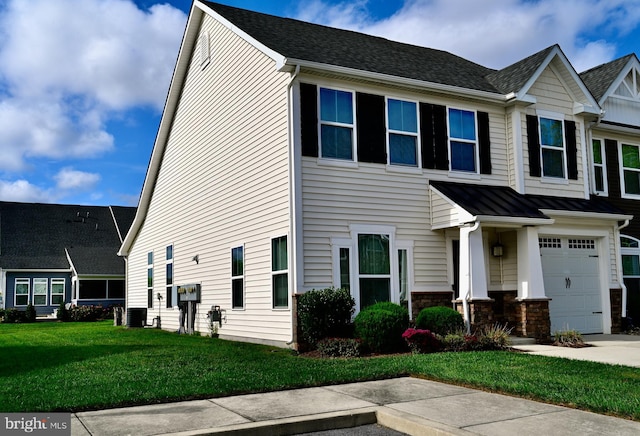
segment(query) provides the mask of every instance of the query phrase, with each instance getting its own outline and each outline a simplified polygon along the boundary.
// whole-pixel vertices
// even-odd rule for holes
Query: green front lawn
[[[440,353],[424,355],[396,355],[385,357],[342,359],[317,359],[297,356],[289,350],[195,336],[188,336],[152,329],[129,329],[113,326],[111,321],[94,323],[70,323],[0,324],[0,412],[53,411],[76,411],[268,391],[411,375],[539,400],[632,419],[640,421],[640,369],[587,362],[542,357],[513,352]]]

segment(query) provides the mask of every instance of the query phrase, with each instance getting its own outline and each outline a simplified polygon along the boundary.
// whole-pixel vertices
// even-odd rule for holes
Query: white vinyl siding
[[[202,291],[202,302],[199,306],[195,329],[206,333],[206,313],[213,304],[227,310],[227,320],[220,328],[221,335],[282,343],[291,341],[292,319],[290,310],[272,310],[270,245],[272,236],[289,232],[287,85],[291,75],[277,72],[273,61],[205,14],[202,28],[210,34],[211,64],[202,71],[196,47],[187,75],[145,221],[132,248],[129,258],[129,307],[145,307],[146,252],[155,250],[161,253],[168,239],[177,247],[174,261],[174,284],[200,283]],[[229,248],[238,241],[243,241],[245,249],[245,311],[231,311],[231,297],[229,277]],[[162,309],[162,328],[178,330],[178,310]],[[164,282],[156,280],[154,292],[163,292]],[[199,263],[192,260],[198,254]],[[149,319],[157,315],[149,312]]]

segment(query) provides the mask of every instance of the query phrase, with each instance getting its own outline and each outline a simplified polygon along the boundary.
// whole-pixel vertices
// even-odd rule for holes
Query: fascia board
[[[386,74],[373,72],[340,66],[290,58],[286,58],[284,66],[288,67],[299,66],[306,69],[322,72],[326,72],[380,82],[393,85],[397,85],[450,94],[463,97],[471,97],[482,100],[501,103],[505,103],[508,99],[507,95],[485,91],[476,90],[414,79],[405,78]]]
[[[211,16],[223,25],[250,44],[257,49],[272,59],[276,62],[276,69],[280,70],[285,64],[286,58],[281,54],[263,44],[236,26],[221,15],[216,12],[208,6],[196,0],[193,5]]]
[[[196,41],[203,14],[203,11],[192,6],[186,26],[183,38],[174,70],[159,127],[152,152],[133,223],[123,241],[117,255],[127,257],[132,245],[145,219],[153,192],[169,134],[177,108],[187,71],[189,66],[190,56]],[[194,5],[199,4],[195,1]]]
[[[633,219],[633,215],[621,214],[612,214],[606,213],[588,212],[572,211],[562,210],[544,209],[540,209],[541,212],[549,216],[568,217],[588,219],[598,219],[603,220],[622,221],[629,220]]]
[[[503,216],[481,215],[475,216],[475,221],[485,224],[512,225],[520,227],[523,226],[535,226],[550,225],[554,224],[555,220],[551,218],[531,218],[521,217]]]
[[[72,275],[77,276],[77,270],[76,270],[70,255],[67,248],[65,248],[65,254],[70,266],[70,268]]]

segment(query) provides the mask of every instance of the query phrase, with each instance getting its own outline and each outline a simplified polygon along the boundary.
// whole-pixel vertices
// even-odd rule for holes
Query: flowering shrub
[[[68,316],[70,321],[81,322],[86,322],[95,321],[100,319],[104,319],[107,314],[108,314],[108,310],[106,310],[101,306],[72,306],[68,311]]]
[[[420,354],[438,351],[441,347],[440,340],[431,331],[422,329],[408,328],[402,335],[402,336],[411,350],[415,354]]]
[[[317,342],[317,349],[323,356],[330,357],[359,357],[361,354],[362,343],[359,339],[347,338],[326,338]]]

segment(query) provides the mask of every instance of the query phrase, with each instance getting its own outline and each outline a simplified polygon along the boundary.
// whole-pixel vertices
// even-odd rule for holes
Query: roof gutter
[[[286,58],[279,71],[296,66],[304,68],[361,78],[390,84],[407,86],[427,90],[457,95],[458,96],[471,97],[496,103],[504,103],[509,100],[508,96],[503,94],[471,89],[414,79],[407,78],[386,74],[367,71],[346,67],[296,59]]]
[[[609,220],[622,221],[631,220],[633,217],[633,215],[618,214],[605,213],[593,212],[585,212],[564,210],[542,209],[538,209],[546,215],[565,216],[563,217],[581,218],[590,219],[588,218],[597,219],[602,219]]]

